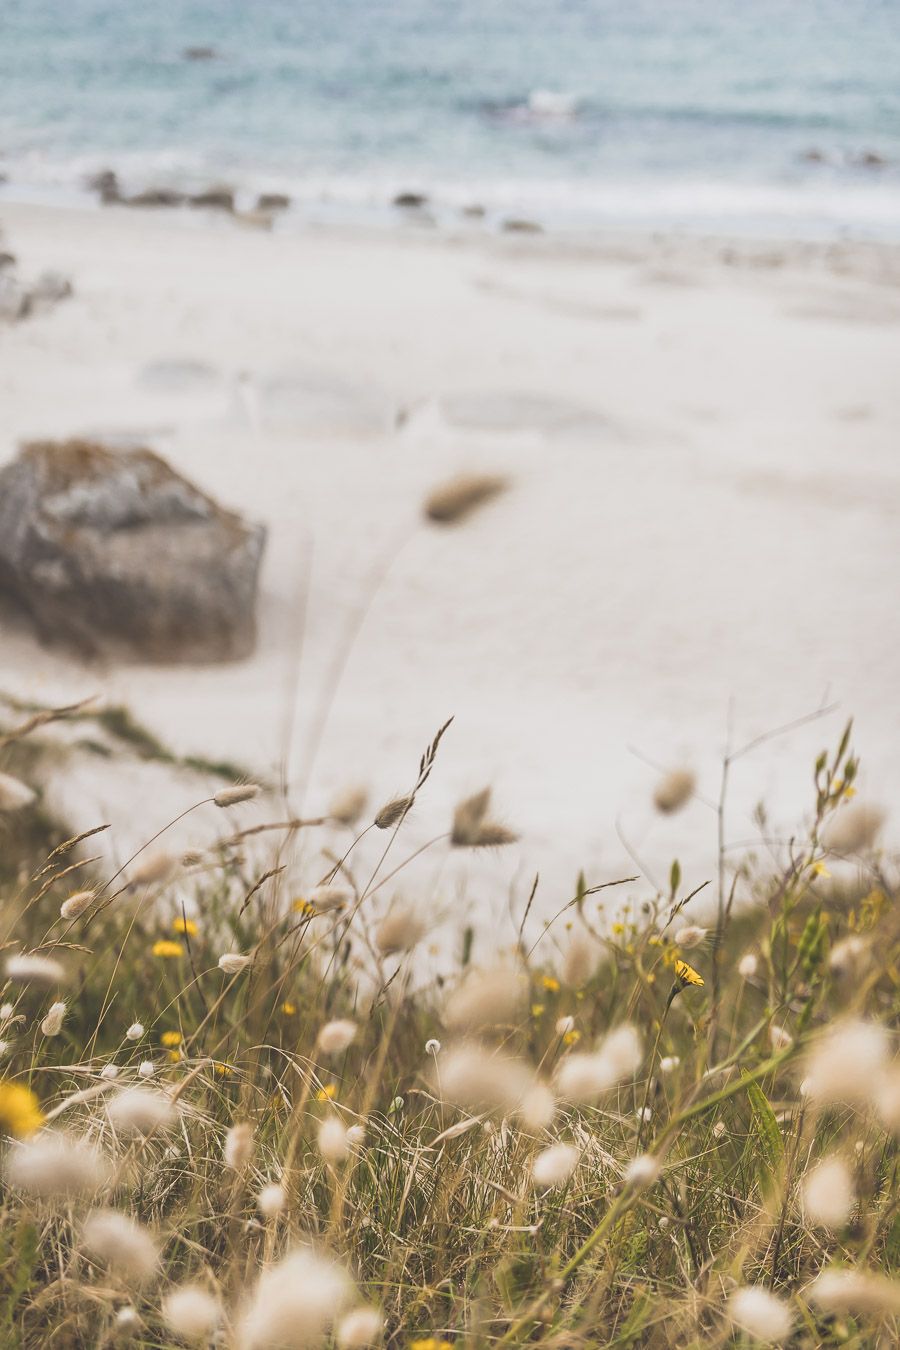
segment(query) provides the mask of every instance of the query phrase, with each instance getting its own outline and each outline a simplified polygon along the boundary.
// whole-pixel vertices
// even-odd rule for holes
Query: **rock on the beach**
[[[115,172],[109,169],[105,169],[87,177],[86,186],[89,190],[97,193],[104,204],[119,202],[122,197],[119,181]]]
[[[213,209],[233,212],[235,208],[234,192],[229,186],[217,185],[188,197],[189,204],[195,208]]]
[[[393,199],[393,206],[399,209],[412,210],[422,210],[428,203],[428,198],[426,194],[417,192],[405,191],[397,194]]]
[[[173,208],[183,205],[187,199],[186,194],[173,189],[158,187],[150,187],[138,193],[123,199],[125,204],[132,207],[157,208]]]
[[[270,212],[286,210],[291,206],[291,199],[289,195],[275,192],[260,193],[257,199],[256,210],[262,212]]]
[[[149,449],[118,451],[91,442],[74,440],[27,444],[16,460],[0,472],[0,593],[6,592],[30,614],[43,638],[71,642],[87,654],[134,656],[153,661],[223,661],[249,656],[255,644],[255,599],[266,530],[219,506]]]
[[[14,261],[0,270],[0,320],[16,321],[51,307],[72,295],[72,285],[68,278],[54,271],[43,272],[32,284],[24,284],[14,272]]]

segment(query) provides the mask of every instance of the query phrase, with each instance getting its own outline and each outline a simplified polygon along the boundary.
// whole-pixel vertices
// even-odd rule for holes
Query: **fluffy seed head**
[[[664,1074],[668,1074],[674,1072],[680,1065],[681,1061],[678,1055],[662,1057],[659,1064],[660,1071]]]
[[[842,805],[832,818],[823,834],[823,844],[833,853],[846,856],[864,852],[873,846],[885,820],[885,812],[878,806],[860,801],[854,801]]]
[[[579,989],[591,979],[597,969],[600,954],[596,942],[586,934],[577,933],[571,939],[564,955],[561,972],[562,981],[568,988]]]
[[[144,1034],[144,1027],[140,1022],[135,1022],[129,1026],[125,1033],[126,1037],[129,1041],[138,1041]]]
[[[348,1145],[352,1148],[360,1148],[365,1141],[366,1132],[365,1127],[362,1123],[357,1123],[347,1128],[346,1135]]]
[[[131,887],[148,886],[166,881],[175,871],[177,864],[177,859],[165,852],[158,852],[150,855],[138,861],[129,873],[128,882]]]
[[[138,1073],[141,1078],[146,1080],[154,1077],[156,1071],[155,1066],[152,1060],[143,1060],[138,1067]]]
[[[858,978],[869,964],[871,953],[869,943],[858,935],[852,934],[839,941],[832,950],[829,959],[829,969],[841,979]]]
[[[535,1185],[544,1188],[562,1186],[571,1177],[578,1163],[580,1155],[579,1150],[571,1145],[560,1143],[549,1147],[538,1154],[532,1163],[532,1177]]]
[[[900,1313],[900,1281],[856,1269],[833,1268],[823,1271],[813,1282],[807,1291],[809,1299],[826,1313],[836,1314],[848,1312],[857,1313]]]
[[[226,1135],[223,1151],[223,1159],[226,1166],[235,1171],[241,1171],[245,1169],[253,1156],[254,1146],[254,1133],[252,1125],[248,1122],[238,1122],[230,1127]]]
[[[317,1142],[320,1154],[327,1163],[335,1164],[346,1159],[351,1151],[347,1136],[347,1129],[337,1116],[329,1116],[322,1121],[319,1127],[317,1135]]]
[[[218,966],[226,975],[236,975],[245,969],[251,962],[251,957],[237,953],[226,953],[219,957]]]
[[[113,1272],[129,1282],[139,1283],[154,1276],[159,1264],[159,1254],[156,1241],[146,1228],[116,1210],[94,1210],[85,1221],[82,1232],[83,1246],[90,1256],[106,1264]]]
[[[549,1128],[556,1112],[556,1102],[553,1092],[547,1084],[536,1080],[524,1093],[518,1109],[519,1116],[526,1129],[533,1131]]]
[[[207,1343],[219,1324],[222,1309],[218,1299],[197,1284],[186,1284],[174,1289],[162,1300],[162,1317],[169,1330],[183,1341]]]
[[[320,1050],[326,1055],[339,1054],[345,1051],[356,1038],[358,1027],[353,1021],[344,1019],[331,1021],[325,1024],[319,1032],[318,1043]]]
[[[381,1340],[383,1324],[382,1315],[377,1309],[370,1307],[360,1307],[348,1313],[341,1319],[336,1331],[336,1341],[341,1350],[363,1350]]]
[[[729,1299],[728,1311],[732,1324],[758,1341],[768,1344],[774,1344],[786,1340],[790,1334],[793,1320],[790,1308],[785,1301],[759,1286],[747,1286],[736,1290]]]
[[[758,959],[755,953],[749,952],[743,955],[739,960],[737,970],[742,979],[750,979],[756,976],[758,965]]]
[[[693,795],[696,785],[695,775],[687,769],[677,769],[669,772],[659,779],[654,790],[653,800],[657,810],[664,814],[673,814],[682,808]]]
[[[64,967],[55,959],[35,953],[22,953],[8,958],[5,965],[5,973],[7,978],[14,983],[31,984],[47,987],[63,983],[66,977]]]
[[[846,1163],[837,1155],[823,1160],[807,1173],[801,1187],[803,1212],[812,1222],[834,1230],[844,1227],[849,1219],[856,1202],[856,1198],[852,1175]]]
[[[176,1108],[167,1096],[160,1092],[135,1086],[119,1092],[108,1101],[107,1109],[110,1120],[116,1129],[126,1134],[149,1135],[158,1130],[167,1130],[173,1126],[177,1117]]]
[[[111,1081],[117,1078],[119,1070],[117,1065],[110,1062],[103,1066],[100,1072],[100,1078],[106,1081]]]
[[[257,1197],[257,1208],[264,1217],[273,1218],[283,1211],[287,1202],[287,1197],[284,1187],[278,1183],[269,1183],[261,1189]]]
[[[783,1027],[781,1027],[774,1023],[771,1023],[768,1028],[768,1037],[770,1045],[773,1051],[777,1052],[788,1049],[793,1043],[793,1038],[789,1032]]]
[[[67,1008],[65,1001],[59,1001],[53,1003],[41,1023],[41,1030],[45,1037],[54,1037],[61,1032]]]
[[[413,797],[408,795],[393,798],[384,805],[375,816],[374,823],[378,829],[386,829],[391,828],[399,824],[409,812],[413,804]]]
[[[321,1343],[330,1327],[336,1320],[352,1297],[352,1284],[343,1269],[309,1249],[297,1249],[261,1274],[240,1323],[238,1342],[241,1350],[306,1350]]]
[[[253,799],[260,793],[260,788],[257,784],[248,783],[244,784],[237,784],[219,791],[215,795],[213,800],[216,806],[222,808],[228,808]]]
[[[516,1025],[522,1017],[528,995],[528,979],[523,973],[507,967],[470,972],[448,998],[444,1010],[444,1022],[452,1031],[476,1033],[494,1029],[503,1026]]]
[[[489,1052],[481,1045],[463,1043],[448,1050],[435,1068],[435,1086],[443,1098],[469,1110],[517,1110],[533,1083],[533,1073],[524,1061]]]
[[[557,1073],[557,1085],[561,1096],[574,1102],[590,1102],[606,1091],[635,1074],[641,1063],[642,1053],[640,1038],[635,1028],[624,1023],[607,1035],[598,1052],[570,1054],[562,1062]]]
[[[677,931],[674,936],[675,943],[680,947],[686,949],[694,948],[702,944],[707,936],[707,929],[696,925],[686,925]]]
[[[111,1168],[107,1159],[84,1139],[64,1133],[46,1130],[25,1141],[11,1145],[4,1162],[3,1173],[8,1184],[15,1189],[44,1200],[60,1197],[68,1199],[95,1194],[110,1182]]]
[[[32,789],[15,777],[4,773],[0,773],[0,812],[12,813],[26,808],[36,800],[36,795]]]
[[[114,1318],[113,1329],[116,1340],[127,1340],[137,1335],[143,1329],[143,1323],[136,1309],[130,1305],[126,1305],[118,1310]]]
[[[642,1154],[633,1159],[626,1170],[625,1175],[626,1182],[633,1187],[643,1189],[651,1187],[659,1178],[661,1171],[660,1163],[656,1158],[648,1154]]]
[[[382,954],[387,955],[409,951],[426,935],[427,926],[423,919],[407,906],[399,905],[392,909],[380,922],[375,933],[376,946]]]
[[[642,1060],[642,1049],[640,1036],[636,1029],[629,1024],[622,1024],[607,1035],[601,1046],[601,1053],[612,1062],[620,1079],[631,1077],[637,1072]]]
[[[95,892],[91,890],[84,890],[73,894],[64,901],[60,908],[61,919],[68,920],[78,919],[88,909],[95,899]]]
[[[491,793],[489,787],[460,803],[455,810],[451,834],[451,844],[456,847],[495,847],[514,842],[517,837],[515,833],[499,823],[490,820],[488,815]]]
[[[451,525],[464,521],[479,507],[498,495],[507,487],[507,480],[503,476],[468,473],[456,477],[433,490],[425,500],[424,513],[428,520],[441,525]]]
[[[318,913],[324,913],[348,906],[354,901],[354,894],[349,888],[331,885],[325,885],[315,888],[309,892],[308,899]]]
[[[810,1097],[821,1104],[842,1103],[852,1105],[870,1101],[875,1086],[880,1080],[890,1050],[890,1038],[885,1028],[878,1023],[849,1019],[836,1024],[825,1033],[811,1050],[807,1060],[806,1073],[807,1090]]]
[[[354,824],[361,816],[366,807],[369,795],[366,788],[357,785],[347,787],[337,794],[330,805],[328,813],[331,818],[341,824],[349,826]]]
[[[887,1072],[879,1085],[876,1095],[876,1107],[882,1124],[886,1130],[900,1137],[900,1070],[893,1068]]]

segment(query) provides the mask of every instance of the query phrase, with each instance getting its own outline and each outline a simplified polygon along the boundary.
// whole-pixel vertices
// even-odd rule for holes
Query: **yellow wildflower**
[[[168,958],[180,957],[183,953],[183,947],[181,943],[173,940],[165,939],[161,939],[154,943],[152,952],[155,957]]]
[[[543,988],[549,992],[558,992],[560,988],[560,983],[556,978],[549,976],[543,976],[542,983]]]
[[[690,986],[702,987],[705,983],[703,977],[691,966],[686,962],[678,959],[675,963],[675,972],[676,978],[681,987]]]
[[[533,1017],[538,1018],[545,1012],[545,1005],[540,1003],[536,1003],[531,1006],[531,1013]]]
[[[175,1063],[179,1062],[183,1059],[183,1055],[181,1049],[172,1049],[168,1051],[168,1057],[169,1061]]]
[[[235,1071],[232,1066],[224,1062],[215,1062],[213,1067],[215,1075],[224,1078],[228,1078],[233,1076]]]
[[[292,1001],[285,1001],[280,1006],[280,1010],[282,1014],[289,1017],[297,1014],[297,1006]]]
[[[164,1031],[161,1037],[162,1046],[172,1048],[180,1046],[183,1040],[181,1033],[175,1030]]]
[[[614,935],[619,936],[623,935],[625,931],[625,926],[620,921],[611,925],[611,931]]]
[[[44,1122],[44,1117],[35,1094],[27,1086],[6,1080],[0,1080],[0,1130],[19,1138],[23,1138],[35,1132]]]
[[[826,878],[831,878],[831,873],[822,862],[818,862],[813,865],[812,870],[814,875]]]
[[[328,1101],[333,1100],[336,1094],[336,1084],[327,1084],[316,1093],[316,1101]]]
[[[316,912],[315,906],[311,902],[301,898],[297,898],[292,903],[292,910],[296,913],[307,916],[313,916]]]
[[[172,927],[174,932],[194,936],[198,935],[199,929],[195,921],[181,917],[177,917],[173,922]]]
[[[572,1029],[564,1034],[563,1038],[563,1042],[567,1047],[577,1043],[581,1036],[580,1030]]]
[[[409,1350],[452,1350],[452,1343],[445,1340],[440,1340],[434,1337],[428,1337],[415,1340],[410,1343]]]

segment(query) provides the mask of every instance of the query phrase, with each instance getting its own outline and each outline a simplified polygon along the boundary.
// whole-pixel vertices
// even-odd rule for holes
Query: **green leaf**
[[[784,1146],[779,1125],[768,1099],[757,1081],[751,1079],[746,1070],[742,1070],[742,1078],[746,1080],[747,1092],[751,1107],[752,1121],[756,1134],[757,1142],[769,1172],[774,1173],[780,1170],[783,1159]]]

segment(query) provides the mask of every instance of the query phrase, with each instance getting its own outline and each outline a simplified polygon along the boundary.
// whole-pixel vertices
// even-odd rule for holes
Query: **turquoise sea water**
[[[233,182],[249,200],[258,189],[287,189],[301,214],[389,214],[391,197],[400,190],[426,191],[439,218],[475,201],[487,207],[489,222],[508,214],[528,215],[551,227],[606,224],[819,235],[840,233],[900,237],[900,0],[330,0],[0,0],[0,167],[7,195],[73,193],[90,170],[113,166],[129,187]],[[186,47],[213,47],[214,60],[187,60]]]

